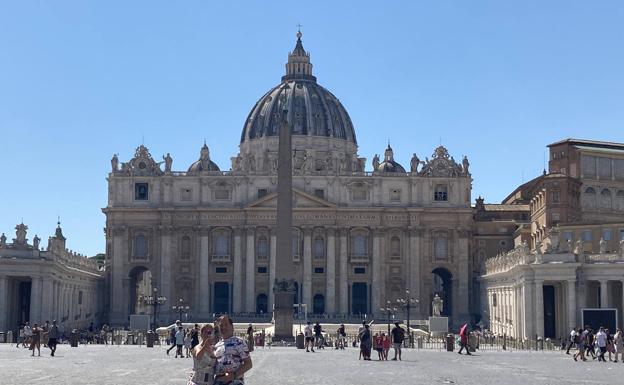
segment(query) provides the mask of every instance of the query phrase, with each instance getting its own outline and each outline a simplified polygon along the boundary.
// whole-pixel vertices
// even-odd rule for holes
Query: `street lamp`
[[[397,310],[397,306],[391,307],[391,302],[389,301],[387,301],[387,306],[385,307],[380,308],[380,311],[383,312],[387,313],[387,320],[388,336],[390,333],[390,317],[392,314],[392,312],[396,312]]]
[[[182,313],[188,313],[190,309],[190,306],[186,305],[184,305],[184,300],[180,297],[178,304],[179,305],[173,305],[172,308],[173,312],[177,311],[179,315],[178,320],[182,321]]]
[[[155,330],[156,325],[156,321],[157,307],[165,303],[168,299],[164,296],[157,296],[158,288],[154,286],[153,291],[153,295],[140,295],[137,300],[144,305],[148,305],[153,306],[153,324],[152,329]]]
[[[406,312],[407,320],[407,331],[409,336],[410,342],[410,347],[414,348],[413,338],[410,327],[410,312],[411,308],[415,307],[419,303],[418,299],[410,297],[410,293],[409,289],[405,289],[405,298],[400,298],[396,299],[398,307],[405,308]]]

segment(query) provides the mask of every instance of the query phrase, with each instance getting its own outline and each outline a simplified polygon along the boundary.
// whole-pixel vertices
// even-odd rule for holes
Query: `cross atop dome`
[[[288,57],[288,61],[286,64],[286,75],[282,77],[282,81],[297,80],[309,80],[316,81],[316,78],[312,74],[312,68],[313,66],[310,61],[310,55],[303,47],[301,37],[302,37],[302,33],[300,29],[301,25],[300,26],[296,35],[297,39],[295,47],[292,52],[289,53]]]

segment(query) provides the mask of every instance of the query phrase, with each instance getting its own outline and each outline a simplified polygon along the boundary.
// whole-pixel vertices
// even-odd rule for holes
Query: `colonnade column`
[[[348,291],[348,250],[347,246],[348,238],[348,228],[340,228],[340,238],[339,267],[340,265],[339,274],[340,277],[339,282],[340,304],[340,313],[345,314],[349,314],[348,302],[349,304]]]
[[[528,339],[533,339],[535,336],[535,323],[534,319],[533,292],[533,283],[530,281],[523,281],[524,314],[523,317],[525,329],[524,332],[525,333],[524,337]]]
[[[158,295],[167,297],[171,302],[172,297],[171,279],[172,271],[171,261],[172,257],[171,249],[172,241],[172,227],[161,227],[160,232],[161,239],[160,260],[160,278],[158,283]],[[159,320],[168,318],[171,311],[171,303],[161,307],[158,312],[154,317],[154,323],[158,326]],[[157,315],[159,319],[155,319]]]
[[[382,232],[380,228],[373,228],[373,242],[371,259],[372,270],[371,307],[370,312],[373,313],[379,312],[381,301],[382,283],[383,285],[381,274],[381,268],[383,264],[383,257],[381,248]]]
[[[543,292],[543,280],[535,280],[535,318],[536,334],[540,337],[544,338],[544,315]]]
[[[124,291],[124,283],[123,278],[127,275],[127,271],[124,275],[124,261],[128,259],[128,248],[124,248],[125,240],[128,235],[126,226],[119,226],[108,230],[110,238],[112,236],[112,244],[113,254],[111,260],[111,271],[108,275],[109,278],[110,308],[111,313],[109,317],[112,325],[125,325],[126,321],[126,314],[127,310],[124,307],[125,299],[128,295]],[[64,283],[61,288],[64,300],[63,317],[68,316],[67,310],[69,309],[68,288]]]
[[[247,227],[246,239],[247,237],[246,252],[246,271],[245,276],[246,300],[245,305],[246,303],[245,311],[251,313],[255,313],[255,238],[255,227]]]
[[[567,303],[568,327],[568,331],[578,326],[576,320],[576,313],[577,315],[576,306],[577,308],[576,299],[576,280],[567,280]]]
[[[420,301],[424,300],[421,298],[420,265],[420,248],[421,238],[423,234],[423,229],[418,227],[410,227],[409,232],[409,242],[408,269],[406,282],[412,296]],[[416,307],[418,319],[423,319],[423,309],[419,301]],[[424,301],[423,305],[427,302],[429,301]]]
[[[53,318],[53,303],[54,299],[53,294],[53,281],[51,277],[46,277],[43,281],[42,292],[41,317],[41,321],[49,320],[51,322]]]
[[[242,228],[238,227],[234,227],[234,240],[233,263],[233,313],[239,313],[242,311],[243,295],[242,290],[243,276],[242,253],[243,245]]]
[[[601,308],[605,308],[609,307],[608,294],[608,281],[601,278],[600,283],[600,306]]]
[[[311,285],[312,258],[312,240],[311,238],[312,228],[308,227],[303,228],[304,232],[303,269],[303,303],[307,305],[309,314],[312,312],[312,289]]]
[[[327,252],[326,275],[326,307],[325,312],[331,314],[335,313],[336,310],[335,303],[336,290],[335,285],[335,268],[336,264],[335,257],[335,237],[334,228],[327,228]]]
[[[198,297],[199,313],[200,318],[206,318],[210,312],[209,306],[210,300],[209,264],[210,255],[209,244],[209,234],[208,230],[202,230],[200,234],[200,244],[199,283],[199,293]],[[190,299],[184,299],[188,301]]]
[[[8,278],[5,276],[0,276],[0,332],[5,332],[7,325],[7,318],[9,314],[8,303]]]
[[[275,281],[276,261],[276,250],[277,246],[276,229],[272,227],[271,232],[270,242],[269,269],[269,281],[268,306],[267,311],[272,313],[274,302],[274,297],[273,286]],[[289,260],[292,264],[292,255],[289,255]]]
[[[30,320],[31,325],[36,322],[37,323],[41,323],[41,308],[42,286],[42,277],[32,276],[31,292],[30,315]]]

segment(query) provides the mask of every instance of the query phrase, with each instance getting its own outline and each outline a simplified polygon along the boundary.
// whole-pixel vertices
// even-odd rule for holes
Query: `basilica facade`
[[[226,312],[241,316],[270,313],[273,305],[272,289],[276,260],[276,215],[277,159],[280,110],[288,109],[288,121],[292,136],[293,180],[292,254],[288,257],[297,272],[295,302],[308,313],[343,319],[380,316],[389,302],[412,298],[420,303],[410,309],[412,319],[425,319],[430,313],[430,302],[436,293],[445,300],[442,313],[457,322],[469,319],[479,312],[472,243],[473,211],[471,204],[471,176],[467,157],[457,162],[443,146],[434,149],[423,161],[414,153],[407,169],[396,161],[390,144],[381,158],[375,154],[369,164],[359,153],[354,125],[342,103],[313,76],[309,53],[304,50],[299,32],[294,50],[290,52],[282,81],[260,98],[244,121],[238,152],[231,159],[231,164],[218,165],[211,160],[208,143],[200,147],[198,161],[176,170],[171,153],[158,162],[142,144],[126,162],[114,155],[108,180],[108,205],[102,210],[106,216],[106,305],[111,324],[126,324],[130,315],[155,311],[137,300],[152,290],[169,299],[169,304],[156,309],[158,322],[169,322],[178,317],[169,305],[183,302],[189,306],[189,319],[210,319],[213,314]],[[404,310],[398,309],[396,317],[405,317]]]

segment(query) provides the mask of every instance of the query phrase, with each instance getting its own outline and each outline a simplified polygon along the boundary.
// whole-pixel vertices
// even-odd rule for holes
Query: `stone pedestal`
[[[274,314],[275,333],[273,337],[274,342],[284,341],[287,342],[293,342],[294,340],[292,329],[293,329],[293,299],[294,292],[288,291],[275,291],[274,294],[275,301]]]

